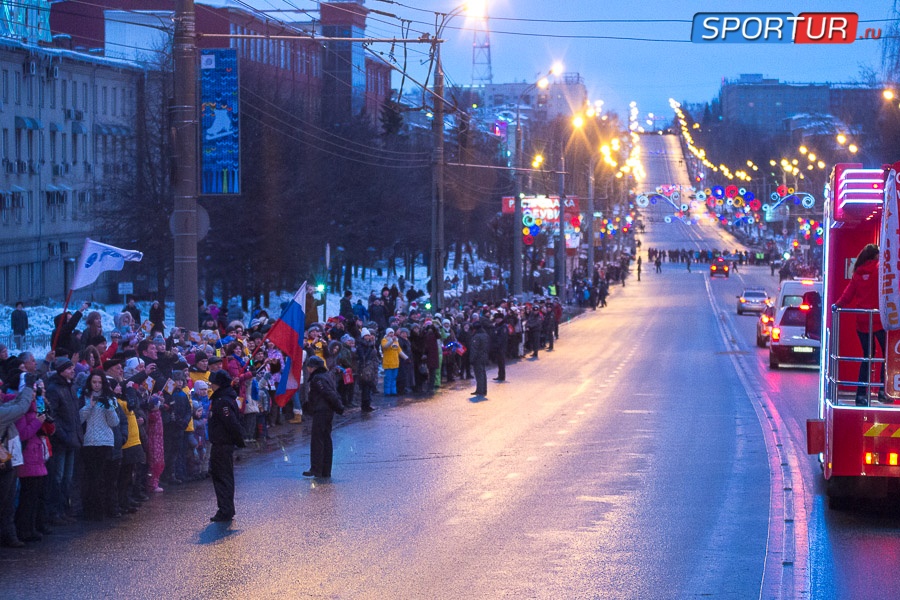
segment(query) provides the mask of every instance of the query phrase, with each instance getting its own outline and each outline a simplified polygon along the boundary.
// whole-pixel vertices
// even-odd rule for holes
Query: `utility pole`
[[[522,263],[523,245],[522,223],[523,213],[521,196],[523,192],[523,134],[519,108],[517,103],[516,136],[516,183],[514,191],[513,244],[513,252],[511,266],[511,288],[510,293],[515,296],[521,296],[523,290],[522,283],[523,267]]]
[[[441,57],[441,45],[438,39],[435,50],[436,56],[436,63],[434,87],[434,116],[432,127],[434,148],[433,154],[432,225],[431,272],[431,302],[435,312],[443,308],[444,279],[444,121],[444,76]]]
[[[589,280],[593,280],[595,257],[593,232],[594,210],[595,168],[595,159],[592,151],[589,160],[589,166],[588,195],[586,209],[585,207],[586,218],[583,229],[588,240],[587,255],[587,262],[588,266],[587,273]]]
[[[565,144],[560,142],[560,161],[559,184],[559,215],[558,220],[559,226],[558,237],[556,241],[555,266],[555,276],[557,288],[557,296],[565,304],[566,266],[565,220],[565,205],[566,201],[565,188]]]
[[[174,34],[174,99],[171,116],[172,120],[174,156],[174,171],[172,184],[174,193],[174,212],[173,217],[174,249],[175,326],[194,330],[197,326],[198,288],[197,239],[197,205],[198,139],[196,73],[195,19],[194,0],[176,0]]]

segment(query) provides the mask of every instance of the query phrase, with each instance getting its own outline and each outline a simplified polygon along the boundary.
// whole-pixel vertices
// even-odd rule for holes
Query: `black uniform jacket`
[[[237,393],[230,385],[219,389],[212,393],[208,423],[208,436],[211,444],[229,444],[244,448],[243,436],[238,414],[239,410],[236,403]]]

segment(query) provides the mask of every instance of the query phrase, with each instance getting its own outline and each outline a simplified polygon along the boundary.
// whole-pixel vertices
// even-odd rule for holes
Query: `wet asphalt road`
[[[237,519],[230,525],[208,524],[215,505],[209,482],[175,488],[152,499],[137,515],[112,523],[61,528],[49,541],[0,554],[0,588],[9,598],[505,598],[756,598],[764,586],[769,516],[769,476],[766,448],[757,417],[733,368],[702,274],[687,275],[672,264],[660,276],[644,270],[643,281],[615,289],[609,307],[564,324],[557,350],[508,368],[508,383],[489,385],[488,399],[472,401],[469,384],[459,384],[426,401],[404,402],[364,418],[353,417],[335,432],[335,478],[325,484],[300,477],[308,462],[308,448],[301,442],[241,464],[237,469]],[[679,242],[682,230],[651,222],[644,246]]]

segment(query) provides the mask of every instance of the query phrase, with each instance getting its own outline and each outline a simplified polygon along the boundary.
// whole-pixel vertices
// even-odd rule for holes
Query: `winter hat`
[[[136,374],[138,369],[141,362],[139,358],[135,357],[131,357],[125,361],[124,372],[124,377],[129,378]]]
[[[231,377],[226,371],[222,370],[218,370],[210,375],[209,382],[211,385],[215,385],[221,388],[229,386],[231,383]]]
[[[399,334],[405,333],[408,335],[410,330],[405,327],[402,327],[397,330],[398,335]]]
[[[319,357],[315,355],[307,357],[305,364],[304,362],[304,367],[317,369],[325,366],[325,362]]]
[[[222,363],[223,361],[222,357],[216,356],[211,356],[209,359],[210,371],[211,369],[212,365]]]
[[[353,340],[353,337],[349,334],[344,334],[341,338],[340,340],[342,343],[346,343]]]
[[[117,365],[122,365],[124,362],[124,360],[114,358],[103,362],[102,366],[104,371],[107,371]]]
[[[451,323],[449,319],[443,319],[442,324],[443,327],[448,328],[451,326]]]
[[[207,360],[209,359],[208,355],[204,352],[199,350],[194,353],[194,363],[196,363],[202,360]]]
[[[388,327],[385,331],[385,335],[389,335],[394,333],[394,329],[390,327]]]
[[[372,335],[368,328],[366,328],[364,327],[361,331],[361,336],[363,337],[367,336]]]
[[[73,366],[72,361],[64,357],[59,357],[54,364],[54,368],[57,373],[60,373]]]
[[[194,387],[193,389],[197,391],[205,391],[209,389],[209,385],[206,381],[202,380],[198,380],[194,382]]]

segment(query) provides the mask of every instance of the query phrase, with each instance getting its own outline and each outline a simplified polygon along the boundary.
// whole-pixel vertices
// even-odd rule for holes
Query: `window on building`
[[[2,144],[2,147],[0,147],[0,152],[2,152],[2,157],[0,157],[4,160],[9,160],[10,156],[9,151],[9,128],[2,128],[2,140],[0,140],[0,144]]]
[[[15,129],[15,160],[22,160],[22,129]]]
[[[21,86],[22,74],[17,71],[14,73],[13,88],[14,100],[16,105],[21,105]]]
[[[37,85],[38,97],[38,106],[43,109],[45,106],[45,86],[39,81]]]
[[[23,86],[24,84],[26,102],[27,106],[34,106],[34,81],[38,78],[30,76],[24,79]]]
[[[93,94],[92,99],[93,107],[92,111],[95,116],[98,112],[98,87],[95,83],[93,86]]]
[[[79,152],[79,137],[84,137],[74,133],[72,135],[72,160],[73,164],[77,164],[78,160]]]
[[[29,129],[26,135],[26,141],[27,161],[34,161],[34,131]]]
[[[57,104],[56,99],[58,83],[56,79],[50,81],[50,95],[49,106],[51,109],[55,109]]]
[[[67,151],[67,134],[62,132],[61,137],[61,143],[60,147],[61,151],[61,162],[68,162],[67,159],[68,154]]]
[[[49,132],[50,160],[50,164],[56,164],[57,152],[57,132]]]
[[[60,89],[61,91],[60,96],[60,100],[61,108],[65,109],[68,108],[68,81],[64,79],[60,81]]]
[[[121,103],[121,112],[122,116],[128,116],[131,114],[127,107],[126,102],[126,90],[123,86],[120,91]]]
[[[102,86],[101,91],[101,114],[106,115],[108,110],[108,89],[106,86]]]
[[[116,116],[118,113],[117,105],[118,106],[118,87],[112,87],[111,92],[111,115]]]
[[[9,87],[10,83],[9,78],[9,71],[3,68],[0,78],[0,95],[2,95],[2,101],[5,105],[9,103]]]

